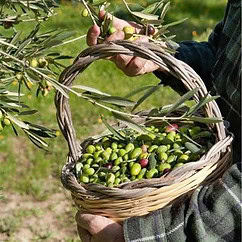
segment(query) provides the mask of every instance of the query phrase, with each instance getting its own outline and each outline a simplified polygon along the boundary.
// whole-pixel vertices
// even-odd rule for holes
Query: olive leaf
[[[90,98],[99,102],[107,103],[110,104],[115,105],[119,107],[127,107],[131,106],[130,107],[134,106],[135,102],[128,99],[117,96],[103,96],[99,95],[101,96],[94,95],[96,96],[88,94],[88,98],[89,96]]]
[[[203,97],[202,97],[200,101],[191,107],[190,108],[188,112],[187,111],[187,116],[189,116],[195,113],[196,112],[202,107],[208,103],[214,100],[215,100],[221,96],[207,96],[210,94],[208,93]]]
[[[199,148],[193,143],[189,142],[185,142],[185,144],[184,144],[186,148],[192,152],[193,153],[199,153],[200,152],[200,148]]]
[[[167,2],[164,6],[161,13],[159,17],[159,19],[163,20],[166,14],[170,7],[170,2]]]
[[[149,170],[155,168],[157,163],[157,161],[155,157],[155,153],[153,153],[155,152],[151,153],[148,159],[149,159]]]
[[[131,11],[131,14],[142,19],[149,20],[158,20],[159,16],[158,15],[148,14],[143,13],[134,11]]]
[[[197,93],[200,88],[198,87],[196,88],[195,88],[186,93],[181,97],[172,105],[171,106],[168,111],[167,110],[166,116],[168,115],[177,109],[183,104],[187,101],[192,97],[193,97],[195,93]]]
[[[112,115],[118,120],[122,123],[123,123],[129,127],[130,128],[138,132],[139,133],[144,134],[148,132],[145,129],[145,128],[138,124],[130,118],[127,116],[113,112],[112,111]]]
[[[210,124],[222,122],[223,120],[222,118],[212,117],[203,117],[195,116],[191,116],[187,119],[189,120],[202,123]]]
[[[38,110],[30,110],[26,111],[23,111],[18,113],[19,116],[30,115],[32,115],[38,112]]]
[[[143,13],[148,14],[154,14],[158,11],[163,7],[164,3],[163,2],[165,1],[159,1],[161,2],[151,4],[147,6],[144,10],[142,10]]]
[[[142,103],[150,96],[162,86],[164,85],[161,84],[157,84],[159,85],[153,86],[139,99],[132,109],[132,112]]]
[[[23,129],[24,129],[28,130],[29,128],[29,126],[27,124],[11,115],[11,114],[8,113],[7,116],[9,119],[10,120],[17,125]]]
[[[162,26],[165,28],[167,28],[181,23],[187,20],[189,18],[184,18],[179,20],[178,20]]]
[[[131,15],[133,15],[138,21],[142,21],[140,19],[152,20],[156,20],[160,17],[158,15],[148,14],[141,12],[132,11],[129,7],[127,2],[124,0],[122,0],[125,6]]]
[[[46,147],[48,147],[48,144],[42,139],[33,134],[27,130],[24,130],[24,131],[28,137],[32,142],[32,143],[38,147],[38,148],[43,149],[47,151],[45,148]]]
[[[118,140],[123,140],[124,142],[125,138],[125,137],[120,134],[118,130],[116,130],[113,126],[109,125],[109,124],[103,116],[101,116],[102,121],[107,128]]]
[[[103,92],[95,88],[87,86],[79,85],[75,85],[71,87],[73,88],[80,89],[88,92],[101,95],[106,96],[110,96],[112,95]]]
[[[148,85],[141,87],[132,91],[125,96],[125,98],[129,98],[137,94],[153,87],[155,86],[153,85]]]

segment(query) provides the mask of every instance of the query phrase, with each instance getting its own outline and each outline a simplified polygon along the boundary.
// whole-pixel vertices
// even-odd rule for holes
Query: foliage
[[[75,33],[71,32],[53,30],[45,32],[41,32],[42,23],[55,15],[54,10],[57,6],[53,0],[37,0],[33,1],[25,0],[1,0],[0,5],[0,28],[5,29],[0,36],[0,115],[0,131],[7,126],[11,126],[15,134],[18,135],[17,127],[21,129],[34,144],[40,148],[44,148],[48,146],[44,139],[56,137],[55,131],[29,122],[24,119],[25,116],[35,114],[38,110],[33,110],[21,100],[23,95],[21,92],[23,88],[31,89],[33,85],[37,86],[36,97],[41,93],[45,97],[53,88],[57,89],[67,96],[65,88],[60,85],[57,80],[58,72],[64,67],[58,60],[71,58],[68,56],[62,55],[52,48],[63,44],[65,39],[70,37]],[[35,23],[32,30],[26,36],[17,27],[23,25],[25,26],[31,23]],[[14,83],[17,88],[12,88]]]

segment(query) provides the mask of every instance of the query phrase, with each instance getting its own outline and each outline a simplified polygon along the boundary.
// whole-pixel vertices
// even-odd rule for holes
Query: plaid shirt
[[[145,216],[129,218],[123,223],[125,241],[129,242],[178,241],[206,242],[227,241],[241,241],[241,212],[242,204],[240,196],[241,186],[241,164],[238,159],[241,155],[240,139],[241,129],[240,95],[241,85],[241,18],[241,0],[229,0],[226,10],[224,20],[216,26],[213,32],[210,36],[208,42],[197,43],[192,41],[180,43],[176,57],[182,60],[191,66],[203,79],[212,95],[219,94],[221,97],[218,102],[224,119],[230,121],[230,126],[229,130],[234,133],[235,137],[234,148],[234,163],[221,179],[219,179],[211,185],[198,187],[189,198],[183,200],[177,205],[169,206],[151,213]],[[184,91],[184,87],[179,85],[179,82],[166,79],[161,73],[154,73],[166,84],[168,84],[178,91]]]

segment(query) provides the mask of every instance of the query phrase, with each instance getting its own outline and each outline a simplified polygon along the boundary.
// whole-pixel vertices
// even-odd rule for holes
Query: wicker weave
[[[73,124],[68,99],[61,92],[57,91],[56,96],[57,119],[61,130],[69,146],[69,152],[66,163],[63,168],[61,179],[64,187],[71,191],[73,199],[79,210],[95,214],[103,215],[111,218],[116,221],[121,222],[125,219],[132,216],[140,216],[161,208],[175,201],[175,199],[185,194],[194,189],[201,184],[211,182],[221,177],[230,164],[232,151],[231,150],[232,136],[226,134],[224,126],[222,122],[212,125],[216,131],[217,141],[215,145],[204,155],[197,162],[190,162],[181,167],[175,169],[166,175],[160,178],[148,179],[122,184],[116,188],[110,188],[97,184],[80,184],[77,180],[74,174],[74,169],[75,165],[82,153],[84,143],[80,144],[77,140]],[[138,44],[122,40],[93,46],[86,49],[78,55],[73,64],[64,70],[60,77],[60,82],[65,86],[70,88],[77,75],[81,73],[93,62],[97,60],[113,56],[117,54],[123,54],[131,56],[138,56],[152,61],[161,67],[167,72],[182,81],[187,90],[191,90],[197,87],[200,87],[199,91],[194,96],[194,100],[198,102],[203,97],[207,94],[207,89],[200,77],[195,72],[193,69],[183,62],[178,60],[158,46],[150,43],[142,43]],[[217,117],[221,118],[221,113],[215,101],[208,103],[204,109],[205,116],[210,117]]]

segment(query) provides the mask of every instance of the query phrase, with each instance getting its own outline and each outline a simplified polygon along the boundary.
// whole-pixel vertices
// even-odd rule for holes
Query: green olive
[[[123,162],[123,158],[121,157],[119,157],[115,159],[114,164],[116,166],[117,166],[121,163]]]
[[[125,174],[127,170],[127,167],[121,167],[120,172],[123,174]]]
[[[93,163],[94,159],[92,158],[88,158],[86,162],[86,164],[92,165],[91,164]]]
[[[109,183],[114,183],[115,179],[115,175],[112,173],[108,173],[106,176],[106,182]]]
[[[189,128],[189,132],[192,137],[200,132],[201,132],[201,127],[197,126],[194,127],[190,129]]]
[[[84,161],[91,157],[93,157],[93,155],[89,153],[86,153],[82,155],[82,158]]]
[[[86,164],[83,166],[83,170],[89,169],[90,168],[90,164]]]
[[[108,182],[107,185],[107,187],[112,188],[113,188],[114,184],[113,182]]]
[[[111,147],[108,147],[104,150],[111,154],[113,151]]]
[[[126,145],[123,143],[119,143],[118,146],[119,149],[124,148],[125,148]]]
[[[100,167],[99,164],[92,164],[91,166],[92,168],[96,168],[96,169]]]
[[[94,163],[99,163],[103,160],[102,159],[101,157],[97,157],[94,161]]]
[[[138,163],[134,163],[131,168],[130,170],[130,174],[133,176],[137,176],[141,170],[141,165]]]
[[[145,175],[147,170],[147,168],[143,168],[139,173],[137,177],[140,181],[141,178],[142,180]]]
[[[121,148],[118,152],[118,155],[122,157],[127,153],[125,149]]]
[[[119,185],[121,183],[121,179],[120,178],[116,178],[114,182],[114,185]]]
[[[81,13],[82,17],[88,17],[89,13],[87,9],[86,8],[82,10],[82,15]]]
[[[11,123],[10,119],[6,118],[3,119],[3,124],[7,126],[9,126]]]
[[[158,157],[160,161],[166,161],[168,159],[168,155],[164,152],[160,152],[159,154],[158,152]]]
[[[173,143],[173,148],[175,149],[179,149],[181,147],[180,144],[177,143]]]
[[[88,175],[82,174],[80,177],[80,181],[84,183],[88,183],[89,182],[89,178]]]
[[[36,58],[32,58],[30,62],[30,66],[34,68],[38,67],[38,60]]]
[[[90,154],[93,154],[94,153],[96,149],[94,145],[88,145],[86,149],[86,152]]]
[[[93,168],[87,168],[89,169],[85,169],[84,172],[86,175],[90,176],[94,174],[95,173],[95,169]]]
[[[106,141],[102,142],[102,147],[105,149],[109,147],[110,147],[111,143],[111,141],[109,140],[104,140]]]
[[[158,147],[158,145],[153,145],[148,148],[148,152],[151,153],[157,149]]]
[[[174,149],[174,150],[173,154],[179,157],[180,156],[183,154],[182,150],[178,149]]]
[[[109,160],[110,156],[110,153],[109,152],[105,150],[105,152],[104,150],[101,154],[101,156],[104,158],[102,159]]]
[[[143,151],[142,150],[140,147],[135,148],[132,152],[131,152],[129,157],[131,158],[129,159],[134,159],[141,155]]]
[[[156,151],[159,155],[159,153],[167,152],[168,149],[166,145],[162,145],[158,147]]]
[[[156,176],[157,174],[158,176],[158,170],[156,168],[152,168],[152,169],[146,172],[146,178],[149,179],[150,179]]]
[[[120,167],[118,166],[114,166],[113,165],[112,170],[114,173],[118,171],[119,169],[120,171]]]
[[[188,161],[189,159],[189,155],[185,154],[184,154],[180,156],[179,156],[177,161],[182,163]]]
[[[123,32],[125,33],[125,39],[128,39],[132,37],[135,31],[135,28],[131,26],[126,26],[123,28]]]
[[[125,148],[126,152],[129,153],[130,151],[134,150],[135,147],[133,143],[128,143]]]
[[[115,142],[114,141],[111,145],[111,148],[114,150],[118,148],[118,144]]]
[[[118,30],[114,27],[111,27],[111,29],[110,27],[108,31],[110,35],[116,32]]]
[[[131,170],[131,168],[134,164],[136,162],[132,161],[130,162],[129,163],[129,167]]]
[[[120,171],[117,171],[115,174],[115,178],[117,178],[121,175]]]
[[[96,151],[100,151],[102,148],[100,144],[96,144],[95,147]]]
[[[158,167],[158,169],[161,173],[162,172],[166,169],[171,169],[171,165],[168,163],[160,163]]]
[[[178,163],[173,167],[176,168],[180,167],[184,165],[184,164],[180,162]]]
[[[118,157],[117,153],[115,152],[113,152],[110,157],[110,161],[111,159],[112,161],[117,159]]]
[[[170,155],[167,159],[166,161],[167,163],[171,163],[175,161],[176,161],[177,157],[176,155]]]
[[[128,161],[129,159],[128,153],[127,155],[126,153],[123,157],[124,162],[125,161]]]
[[[96,151],[93,155],[94,159],[96,159],[100,156],[103,151],[101,150]]]

